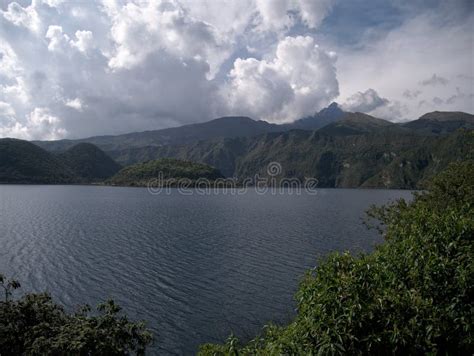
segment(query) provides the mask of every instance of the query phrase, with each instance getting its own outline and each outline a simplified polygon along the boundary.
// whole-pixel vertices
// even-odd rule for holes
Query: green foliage
[[[92,313],[89,307],[83,307],[79,312],[72,314],[67,313],[63,308],[55,303],[48,294],[27,294],[16,300],[11,300],[12,291],[20,287],[19,283],[13,280],[8,280],[0,274],[0,285],[5,291],[5,300],[0,302],[0,355],[127,355],[131,353],[143,356],[147,347],[152,341],[151,333],[147,330],[142,322],[130,322],[126,316],[120,315],[120,308],[112,301],[99,305],[96,312]]]
[[[108,183],[114,185],[137,186],[147,186],[152,179],[162,179],[163,183],[167,181],[172,182],[181,179],[188,179],[191,183],[201,178],[212,181],[223,177],[218,170],[208,165],[186,161],[171,159],[159,159],[161,160],[150,161],[126,167],[119,172],[108,181]]]
[[[372,253],[353,256],[347,253],[329,255],[316,269],[307,273],[297,293],[298,313],[294,321],[286,327],[269,326],[261,336],[244,345],[238,345],[238,340],[232,337],[225,345],[204,345],[201,349],[201,355],[302,355],[427,354],[471,354],[474,349],[474,309],[472,305],[474,298],[474,179],[474,162],[455,163],[431,182],[429,191],[416,195],[411,203],[400,201],[385,207],[372,209],[370,215],[380,220],[384,227],[386,242]]]

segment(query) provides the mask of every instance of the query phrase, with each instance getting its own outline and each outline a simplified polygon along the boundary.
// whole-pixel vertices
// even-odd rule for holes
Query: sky
[[[222,116],[239,115],[276,123],[286,123],[313,114],[336,100],[347,111],[358,111],[396,122],[412,120],[430,111],[474,111],[474,0],[217,0],[97,1],[32,0],[0,1],[0,137],[52,140],[158,129],[205,121]]]

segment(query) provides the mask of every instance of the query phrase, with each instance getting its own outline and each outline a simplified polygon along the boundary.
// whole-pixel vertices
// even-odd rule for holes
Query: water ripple
[[[249,193],[245,195],[181,196],[175,192],[170,195],[152,196],[144,189],[66,186],[0,186],[0,271],[21,281],[25,291],[48,291],[70,310],[84,303],[93,304],[113,297],[132,318],[145,319],[156,335],[156,342],[150,354],[186,355],[195,353],[199,344],[206,342],[223,342],[231,332],[243,338],[250,338],[267,322],[285,323],[294,315],[295,305],[293,295],[305,271],[316,263],[317,258],[335,250],[367,250],[380,241],[380,237],[364,228],[360,222],[363,212],[372,204],[409,196],[409,192],[398,191],[326,190],[315,196],[305,195],[260,195]]]

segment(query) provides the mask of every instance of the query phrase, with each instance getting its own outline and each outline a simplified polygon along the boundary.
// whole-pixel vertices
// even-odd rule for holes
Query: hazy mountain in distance
[[[341,135],[352,135],[376,132],[382,130],[403,131],[403,129],[397,124],[362,113],[357,112],[355,113],[345,113],[343,117],[337,121],[329,124],[321,128],[319,131],[326,134]]]
[[[280,125],[276,124],[272,124],[262,120],[257,121],[247,117],[236,116],[230,117],[224,117],[205,122],[158,130],[139,132],[113,136],[97,136],[83,139],[73,140],[43,141],[35,141],[39,146],[53,152],[60,152],[65,150],[80,142],[92,143],[101,149],[107,152],[121,149],[136,148],[151,146],[180,145],[187,144],[198,141],[216,138],[229,138],[259,135],[265,133],[286,131],[292,129],[308,129],[312,130],[323,126],[329,123],[336,121],[345,114],[335,102],[328,107],[313,116],[298,120],[293,123]]]
[[[132,133],[114,136],[99,136],[82,139],[74,140],[42,141],[35,141],[39,146],[51,151],[63,151],[80,142],[92,143],[105,151],[111,151],[125,148],[129,148],[186,144],[196,141],[220,137],[234,137],[258,135],[262,133],[280,131],[283,129],[278,125],[269,123],[265,121],[256,121],[250,118],[237,116],[235,117],[223,117],[206,122],[159,130]]]
[[[462,112],[442,112],[436,111],[425,114],[418,119],[404,124],[402,125],[421,134],[433,135],[437,135],[449,133],[461,128],[474,129],[474,115]]]
[[[462,127],[472,129],[474,125],[471,114],[455,112],[437,112],[426,114],[419,119],[408,123],[395,124],[360,113],[351,113],[343,111],[337,103],[333,103],[312,116],[301,119],[289,124],[272,124],[265,121],[257,121],[247,117],[236,116],[232,117],[224,117],[201,123],[186,125],[179,127],[111,136],[97,136],[78,140],[34,141],[37,145],[52,152],[62,152],[78,143],[84,142],[91,143],[108,153],[131,149],[140,149],[153,150],[149,147],[158,147],[172,145],[185,145],[204,140],[219,138],[229,138],[257,136],[266,133],[290,131],[294,129],[311,130],[322,129],[340,134],[352,134],[370,131],[374,128],[384,125],[394,130],[396,125],[401,129],[413,131],[423,135],[438,135],[448,133]]]
[[[225,176],[232,176],[235,172],[238,159],[246,149],[241,143],[249,141],[259,143],[259,140],[250,140],[245,137],[241,139],[232,138],[203,140],[184,145],[170,145],[161,147],[151,146],[140,148],[127,148],[108,152],[121,165],[126,165],[153,159],[160,156],[168,156],[205,162],[218,167]],[[383,134],[389,138],[406,135],[411,136],[433,136],[428,126],[423,126],[424,120],[419,121],[417,130],[410,129],[406,124],[399,124],[376,118],[366,114],[358,113],[345,113],[342,118],[316,131],[327,136],[348,136],[372,134],[376,133]],[[470,120],[462,121],[458,126],[469,130]],[[280,136],[285,137],[281,132],[267,133],[266,137]],[[465,113],[465,117],[469,119],[472,115]],[[452,113],[442,113],[449,117]],[[261,134],[258,138],[264,137]]]
[[[343,118],[347,113],[341,109],[337,103],[333,102],[328,107],[323,109],[317,113],[312,116],[310,116],[297,120],[290,124],[284,125],[291,129],[315,130],[332,123],[337,121]]]

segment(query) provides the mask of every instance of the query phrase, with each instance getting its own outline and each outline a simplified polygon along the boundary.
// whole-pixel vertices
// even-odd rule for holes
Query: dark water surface
[[[56,300],[71,308],[84,303],[95,304],[108,298],[114,298],[133,319],[146,319],[157,338],[150,354],[194,354],[201,343],[224,341],[231,332],[244,339],[254,335],[269,321],[280,323],[288,321],[295,313],[294,293],[305,270],[315,265],[318,257],[336,250],[368,251],[382,240],[375,231],[368,231],[361,221],[365,210],[372,204],[380,204],[402,197],[409,198],[411,192],[392,190],[358,190],[322,189],[315,195],[266,194],[258,195],[254,190],[239,196],[226,194],[182,196],[175,190],[172,194],[150,195],[146,189],[81,186],[18,186],[0,185],[0,272],[21,281],[24,291],[49,291]]]

